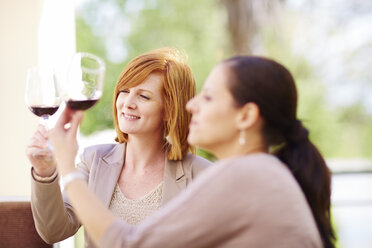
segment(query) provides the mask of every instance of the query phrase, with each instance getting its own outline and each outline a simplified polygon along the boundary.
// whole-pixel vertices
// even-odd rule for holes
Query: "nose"
[[[187,102],[186,106],[186,110],[190,113],[191,113],[195,112],[196,104],[196,100],[197,96],[196,96],[192,98]]]
[[[136,109],[137,106],[133,97],[129,94],[125,99],[124,102],[124,108],[129,109]]]
[[[136,101],[133,95],[129,92],[121,92],[118,96],[116,101],[117,109],[136,109],[137,107]]]

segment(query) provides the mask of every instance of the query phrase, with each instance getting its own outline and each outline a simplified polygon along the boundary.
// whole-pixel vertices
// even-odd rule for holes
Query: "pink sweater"
[[[119,219],[109,227],[102,236],[100,242],[100,247],[118,248],[123,247],[194,247],[251,247],[255,248],[266,247],[284,248],[322,247],[320,237],[310,209],[298,184],[286,166],[273,156],[266,154],[256,154],[231,159],[219,162],[206,171],[184,192],[146,220],[140,226],[132,227]]]

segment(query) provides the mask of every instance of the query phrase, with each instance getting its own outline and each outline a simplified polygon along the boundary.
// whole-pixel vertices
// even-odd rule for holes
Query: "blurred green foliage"
[[[327,102],[325,82],[318,76],[317,71],[310,66],[304,55],[295,54],[291,52],[292,42],[297,38],[291,33],[292,26],[300,17],[292,13],[285,13],[283,16],[282,25],[270,24],[263,28],[260,35],[267,56],[272,57],[287,67],[291,72],[295,78],[298,91],[298,114],[299,118],[310,131],[310,139],[315,143],[326,158],[337,157],[349,158],[354,157],[367,157],[372,158],[372,130],[370,126],[372,122],[372,116],[367,114],[367,112],[359,102],[346,107],[340,107],[332,106]]]
[[[77,50],[93,53],[103,58],[106,63],[105,87],[103,97],[93,109],[87,111],[81,129],[82,134],[87,135],[99,130],[113,128],[112,119],[112,95],[115,84],[122,70],[129,60],[142,53],[159,47],[172,46],[184,51],[188,56],[188,61],[194,73],[199,89],[212,67],[222,59],[227,35],[225,34],[223,12],[214,0],[197,1],[160,0],[156,1],[116,1],[91,1],[76,14],[76,28]],[[100,17],[100,7],[109,4],[119,9],[119,15],[125,16],[130,25],[130,34],[120,37],[127,54],[126,58],[122,61],[115,63],[109,60],[105,42],[111,32],[101,35],[94,31],[94,26],[86,22]],[[106,26],[112,27],[116,26],[115,19]],[[128,6],[135,4],[139,10],[135,11]]]
[[[103,96],[97,105],[86,113],[82,125],[81,132],[87,135],[99,130],[113,128],[112,119],[112,95],[115,84],[122,70],[130,59],[146,51],[160,47],[169,46],[176,47],[186,52],[189,57],[189,62],[195,76],[199,90],[212,67],[225,58],[230,56],[227,25],[225,9],[215,0],[206,0],[202,1],[192,0],[183,1],[172,0],[90,0],[76,13],[76,24],[77,50],[93,53],[103,58],[106,63],[105,87]],[[291,32],[291,26],[297,17],[292,15],[282,15],[289,17],[282,19],[280,26],[275,23],[269,23],[260,30],[258,35],[262,48],[260,55],[268,56],[277,60],[289,68],[296,80],[299,93],[299,117],[310,130],[310,136],[312,140],[326,157],[372,157],[372,129],[367,125],[372,122],[372,118],[358,103],[346,108],[328,106],[326,99],[326,88],[323,81],[311,67],[303,55],[294,54],[291,50],[291,42],[294,38]],[[123,53],[120,62],[109,58],[109,49],[116,49],[107,41],[115,35],[115,30],[125,29],[124,24],[129,26],[127,32],[122,32],[118,38],[123,49],[116,52]],[[114,9],[110,13],[116,18],[104,19],[106,24],[102,26],[105,11]],[[210,155],[201,150],[198,153],[209,158]]]

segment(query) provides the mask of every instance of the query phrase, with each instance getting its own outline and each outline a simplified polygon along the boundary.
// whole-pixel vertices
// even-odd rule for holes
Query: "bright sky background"
[[[337,105],[348,105],[358,100],[362,101],[370,113],[372,113],[372,97],[370,97],[372,90],[372,70],[369,69],[372,64],[372,1],[326,0],[328,1],[317,0],[313,1],[297,0],[287,0],[288,5],[291,10],[300,12],[302,17],[297,25],[297,34],[293,49],[297,52],[306,56],[309,61],[317,70],[320,77],[327,86],[328,91],[327,95],[330,102]]]

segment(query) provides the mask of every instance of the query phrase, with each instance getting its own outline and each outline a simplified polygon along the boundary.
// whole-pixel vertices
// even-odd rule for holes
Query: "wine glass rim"
[[[105,64],[103,60],[99,57],[93,54],[86,52],[76,52],[74,56],[80,55],[82,57],[86,57],[95,60],[99,65],[99,67],[97,69],[89,68],[85,66],[81,66],[84,70],[93,73],[100,72],[105,70]]]
[[[35,71],[33,70],[43,71],[47,70],[52,72],[54,73],[56,69],[54,68],[56,67],[48,65],[46,66],[35,65],[30,67],[26,70],[29,71]]]

